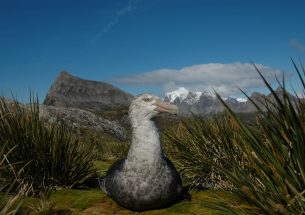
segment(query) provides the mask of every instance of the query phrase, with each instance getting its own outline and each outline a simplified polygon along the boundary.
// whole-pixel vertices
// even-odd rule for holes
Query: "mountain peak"
[[[72,76],[72,74],[71,74],[67,71],[66,70],[62,70],[59,75],[60,76]]]
[[[166,98],[170,101],[168,102],[173,102],[178,98],[180,101],[186,99],[187,95],[188,97],[189,92],[186,88],[182,87],[180,87],[176,90],[165,93],[167,94],[165,94]]]
[[[57,77],[50,88],[44,101],[44,105],[50,105],[60,107],[73,107],[91,111],[96,112],[113,108],[117,108],[128,107],[133,97],[133,96],[115,87],[110,84],[104,82],[85,80],[77,77],[73,75],[66,71],[62,71]]]
[[[176,90],[166,93],[164,100],[174,103],[179,107],[180,114],[185,115],[190,115],[191,113],[200,114],[206,115],[213,114],[220,112],[224,110],[223,106],[214,93],[209,91],[197,92],[193,92],[183,87],[181,87]],[[229,97],[225,98],[221,98],[235,111],[240,112],[245,112],[252,111],[247,102],[248,100],[245,98],[240,98]]]
[[[176,102],[174,101],[180,102],[184,102],[188,104],[194,104],[198,102],[199,102],[200,98],[203,97],[208,97],[212,99],[215,99],[216,97],[212,92],[206,91],[201,92],[197,91],[193,92],[183,87],[180,87],[176,90],[165,93],[165,100],[169,101],[170,102]]]

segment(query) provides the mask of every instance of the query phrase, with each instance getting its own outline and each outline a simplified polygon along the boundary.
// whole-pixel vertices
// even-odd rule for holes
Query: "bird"
[[[130,148],[126,157],[115,162],[108,170],[105,177],[100,180],[100,186],[105,193],[117,203],[127,209],[138,212],[155,209],[164,208],[176,202],[182,194],[182,181],[178,172],[171,161],[165,156],[160,143],[158,131],[152,119],[153,117],[162,112],[177,114],[179,110],[177,106],[166,102],[162,102],[158,97],[150,94],[144,93],[134,98],[129,108],[129,115],[132,127],[132,136]]]

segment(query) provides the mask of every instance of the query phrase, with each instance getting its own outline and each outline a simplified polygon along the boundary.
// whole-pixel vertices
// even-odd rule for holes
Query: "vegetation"
[[[34,191],[44,190],[50,188],[63,187],[70,187],[84,183],[90,177],[94,174],[93,161],[95,158],[96,154],[93,146],[79,142],[68,130],[63,127],[59,127],[55,125],[50,125],[39,119],[39,108],[38,101],[32,102],[30,106],[24,107],[16,101],[8,102],[4,98],[0,98],[0,130],[0,145],[5,154],[13,148],[15,149],[10,152],[10,162],[15,164],[15,168],[19,169],[26,164],[19,177],[21,178],[23,183],[31,185]],[[12,180],[12,176],[4,171],[1,171],[4,176]]]
[[[83,131],[82,133],[82,137],[79,137],[80,141],[85,143],[86,144],[92,144],[96,146],[97,153],[96,155],[96,159],[102,161],[112,161],[123,157],[126,156],[130,145],[128,141],[124,141],[118,140],[106,134],[89,131]]]
[[[19,205],[16,206],[17,199],[25,192],[25,189],[21,189],[14,195],[9,195],[9,191],[10,192],[18,177],[18,172],[16,173],[14,171],[13,166],[8,160],[8,155],[10,152],[8,154],[4,154],[3,148],[0,152],[0,171],[1,169],[0,176],[0,214],[2,215],[6,215],[13,214],[18,210],[19,206]],[[16,177],[13,181],[9,181],[4,177],[3,172],[3,171],[7,172],[11,171],[16,174]]]
[[[168,155],[174,161],[176,166],[184,177],[188,185],[193,189],[203,189],[223,187],[225,184],[228,185],[226,180],[223,179],[223,175],[216,166],[222,166],[229,169],[232,167],[230,163],[225,150],[233,150],[237,152],[234,158],[239,159],[242,157],[240,153],[233,142],[237,143],[241,141],[233,133],[233,128],[232,130],[227,116],[219,116],[208,119],[194,116],[194,119],[185,119],[179,124],[178,128],[174,128],[166,131],[163,139],[163,143]]]
[[[171,154],[182,173],[191,183],[192,187],[206,186],[210,182],[214,188],[219,188],[233,194],[237,198],[225,199],[215,196],[215,198],[222,199],[222,204],[209,204],[210,207],[217,208],[224,214],[305,214],[305,99],[298,98],[294,102],[285,89],[285,82],[279,83],[283,90],[281,95],[277,94],[263,76],[259,70],[257,70],[265,84],[274,97],[263,101],[252,101],[257,110],[256,119],[256,126],[251,126],[243,123],[235,113],[218,97],[223,103],[226,108],[228,115],[222,118],[204,119],[196,118],[190,122],[185,120],[177,133],[170,132],[166,135],[167,139],[166,147],[170,144],[175,146]],[[293,61],[297,73],[300,79],[305,94],[304,78]],[[241,207],[241,202],[247,203],[248,207]],[[302,67],[304,75],[305,69]]]
[[[79,190],[71,189],[63,189],[52,192],[46,203],[40,203],[43,201],[35,198],[26,198],[19,211],[22,214],[48,214],[47,211],[51,214],[71,214],[76,215],[80,214],[87,215],[103,214],[104,215],[111,214],[134,215],[136,213],[119,206],[104,193],[96,189]],[[207,191],[196,192],[198,191],[191,191],[192,201],[183,201],[164,209],[141,212],[144,215],[164,215],[187,214],[200,214],[209,215],[222,214],[203,205],[202,202],[207,201],[218,201],[213,198],[215,192]],[[226,198],[230,198],[232,196],[221,192],[216,193]],[[40,211],[40,213],[36,212]]]

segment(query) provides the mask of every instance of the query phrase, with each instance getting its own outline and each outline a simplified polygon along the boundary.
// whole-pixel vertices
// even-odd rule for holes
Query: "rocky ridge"
[[[69,129],[75,133],[80,134],[85,131],[88,131],[106,134],[118,140],[125,141],[129,138],[124,127],[120,123],[116,121],[112,121],[99,116],[89,111],[71,107],[70,108],[50,106],[40,104],[39,107],[39,118],[49,124],[53,124],[62,125]],[[1,97],[0,102],[5,104],[8,108],[14,109],[16,105],[30,112],[33,107],[31,104],[24,104],[8,98]]]
[[[86,80],[76,77],[63,70],[55,80],[49,90],[45,99],[43,103],[45,105],[59,107],[72,107],[90,111],[93,112],[99,112],[112,109],[121,108],[128,108],[133,97],[133,96],[105,82]]]

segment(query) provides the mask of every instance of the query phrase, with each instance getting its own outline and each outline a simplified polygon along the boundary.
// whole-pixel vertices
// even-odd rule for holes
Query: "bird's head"
[[[175,105],[165,102],[162,101],[157,97],[153,95],[149,94],[142,94],[138,96],[132,101],[132,102],[130,106],[130,114],[131,118],[150,119],[157,115],[159,113],[164,112],[168,113],[177,114],[178,112],[178,107]]]

